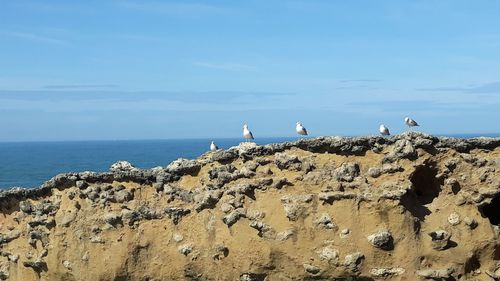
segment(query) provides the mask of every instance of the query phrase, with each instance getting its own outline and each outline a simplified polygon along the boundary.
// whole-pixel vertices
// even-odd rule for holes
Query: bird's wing
[[[250,140],[251,138],[253,140],[254,139],[253,135],[251,131],[249,131]]]
[[[304,135],[308,135],[308,133],[305,127],[303,127],[303,129]]]

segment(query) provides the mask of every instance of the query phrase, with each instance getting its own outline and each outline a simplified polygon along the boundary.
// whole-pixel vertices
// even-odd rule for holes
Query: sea
[[[43,183],[59,173],[90,171],[102,172],[107,171],[114,162],[121,160],[125,160],[140,168],[150,168],[160,166],[166,166],[172,161],[179,158],[193,159],[208,151],[211,139],[177,139],[175,140],[129,140],[107,141],[76,141],[54,142],[0,142],[0,189],[7,189],[13,187],[23,187],[30,188],[39,186]],[[277,137],[273,138],[260,138],[256,140],[257,144],[265,144],[295,140],[299,138],[285,137]],[[238,138],[233,139],[215,139],[217,145],[221,148],[228,148],[239,144],[242,140]],[[463,137],[467,138],[480,136],[473,134],[451,135],[455,137]],[[500,134],[482,134],[481,136],[498,137]]]
[[[30,188],[39,186],[54,176],[60,173],[91,171],[101,172],[108,171],[112,164],[120,160],[125,160],[140,168],[150,168],[160,166],[166,166],[175,159],[182,158],[193,159],[208,151],[211,140],[207,139],[178,139],[174,140],[128,140],[106,141],[76,141],[54,142],[0,142],[0,189],[7,189],[13,187],[25,187]],[[216,144],[221,148],[227,148],[240,144],[242,139],[216,139]],[[297,138],[259,138],[256,144],[266,144],[278,142],[297,140]]]

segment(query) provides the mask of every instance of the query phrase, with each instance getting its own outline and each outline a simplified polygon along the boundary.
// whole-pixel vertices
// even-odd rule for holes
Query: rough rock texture
[[[117,163],[106,173],[83,172],[58,175],[36,189],[13,188],[0,193],[0,280],[301,280],[500,280],[500,139],[481,138],[473,139],[438,138],[418,133],[405,133],[390,138],[372,137],[326,137],[260,146],[248,142],[226,150],[206,153],[196,160],[179,159],[167,166],[144,170],[123,161]]]

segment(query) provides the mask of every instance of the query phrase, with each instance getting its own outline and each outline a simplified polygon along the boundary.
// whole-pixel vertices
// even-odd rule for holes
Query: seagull
[[[211,141],[210,148],[211,151],[215,151],[218,150],[218,146],[213,142],[215,141]]]
[[[301,122],[297,122],[296,125],[296,131],[299,135],[303,135],[307,136],[308,134],[306,129],[302,124]]]
[[[246,141],[251,140],[255,139],[254,138],[252,132],[248,129],[248,125],[246,124],[244,124],[243,127],[243,137],[244,137]]]
[[[419,124],[414,120],[408,117],[405,117],[404,122],[405,120],[405,124],[409,127],[408,128],[416,126],[419,126]]]
[[[381,124],[379,128],[379,131],[381,135],[386,136],[390,135],[389,129],[383,124]]]

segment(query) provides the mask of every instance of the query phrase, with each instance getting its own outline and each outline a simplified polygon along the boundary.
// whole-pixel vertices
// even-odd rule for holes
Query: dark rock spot
[[[438,171],[434,163],[428,163],[423,165],[417,166],[414,172],[410,176],[410,180],[413,185],[412,189],[416,196],[418,201],[423,205],[431,203],[439,194],[441,190],[441,185],[440,181],[436,177]]]
[[[483,216],[487,217],[489,220],[491,224],[495,225],[500,226],[500,194],[498,194],[492,199],[491,203],[484,205],[480,210]]]

